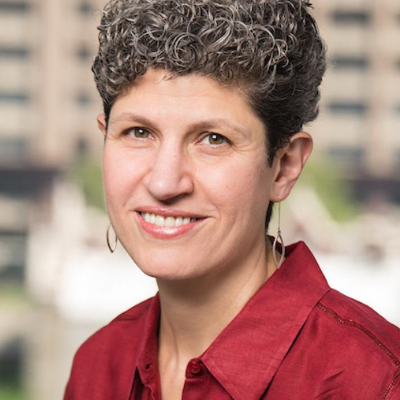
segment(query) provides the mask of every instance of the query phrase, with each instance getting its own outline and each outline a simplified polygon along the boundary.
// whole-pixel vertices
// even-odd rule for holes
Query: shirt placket
[[[134,387],[132,393],[130,400],[161,400],[161,396],[157,366],[158,365],[149,358],[142,360],[139,368],[140,372],[136,376]]]
[[[201,359],[191,359],[187,365],[185,376],[185,382],[182,395],[182,400],[203,400],[207,398],[207,393],[209,389],[209,373],[203,363]]]

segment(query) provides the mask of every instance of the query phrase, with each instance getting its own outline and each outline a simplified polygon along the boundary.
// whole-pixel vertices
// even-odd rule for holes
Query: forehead
[[[115,102],[111,111],[111,122],[119,119],[121,115],[129,112],[140,113],[155,118],[179,119],[183,122],[188,119],[227,119],[239,125],[250,125],[255,123],[264,125],[251,106],[248,96],[238,85],[223,85],[214,79],[196,74],[189,74],[181,76],[176,75],[162,69],[149,69],[144,75],[136,79],[133,85]]]
[[[251,107],[248,97],[241,85],[232,83],[221,83],[215,78],[195,73],[179,75],[175,73],[159,68],[149,68],[145,74],[137,78],[131,87],[132,91],[138,91],[142,94],[147,91],[151,95],[155,90],[158,95],[169,94],[172,96],[180,96],[188,98],[211,95],[214,97],[224,97],[228,95],[231,98],[241,101],[246,108]]]

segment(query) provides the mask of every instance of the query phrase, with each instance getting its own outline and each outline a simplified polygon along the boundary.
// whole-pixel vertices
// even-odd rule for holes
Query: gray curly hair
[[[269,159],[271,163],[277,149],[284,145],[294,133],[301,131],[304,124],[315,119],[318,113],[319,88],[326,66],[325,47],[319,35],[315,21],[309,12],[312,4],[301,0],[112,0],[104,8],[99,31],[99,49],[92,68],[98,90],[101,96],[107,121],[115,100],[130,88],[137,77],[144,75],[150,67],[165,69],[174,75],[197,74],[213,78],[224,85],[234,84],[244,89],[254,110],[266,126]]]

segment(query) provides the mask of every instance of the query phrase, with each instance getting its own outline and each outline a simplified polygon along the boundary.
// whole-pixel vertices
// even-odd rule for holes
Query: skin
[[[266,159],[265,126],[252,109],[245,94],[236,87],[223,87],[210,78],[193,75],[177,77],[167,75],[165,71],[150,69],[144,76],[138,79],[127,93],[117,99],[112,108],[107,129],[104,115],[98,116],[98,126],[105,136],[104,159],[104,181],[107,207],[112,224],[121,243],[143,272],[156,278],[160,290],[161,314],[159,338],[159,369],[163,400],[181,399],[187,362],[192,358],[200,356],[276,269],[271,256],[271,246],[265,238],[264,222],[269,201],[280,202],[289,195],[312,149],[312,141],[308,133],[300,132],[293,136],[290,143],[278,152],[271,167]],[[197,221],[175,236],[167,230],[161,235],[143,222],[140,212],[147,210],[176,215],[184,214],[197,217]]]

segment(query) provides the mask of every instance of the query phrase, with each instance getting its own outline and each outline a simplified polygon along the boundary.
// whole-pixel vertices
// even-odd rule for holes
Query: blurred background
[[[102,137],[96,126],[95,118],[101,111],[101,103],[95,90],[90,69],[97,45],[97,27],[104,2],[96,0],[0,0],[0,399],[5,400],[61,400],[74,352],[84,339],[116,315],[156,292],[155,282],[141,274],[121,248],[111,255],[106,247],[105,236],[108,220],[104,210],[101,171]],[[322,86],[321,114],[318,120],[306,128],[315,138],[315,152],[292,196],[282,206],[282,229],[286,244],[301,239],[306,241],[315,253],[331,285],[348,295],[368,304],[392,322],[400,325],[400,3],[392,0],[315,0],[315,15],[329,49],[329,69]],[[269,232],[275,233],[276,221]]]

